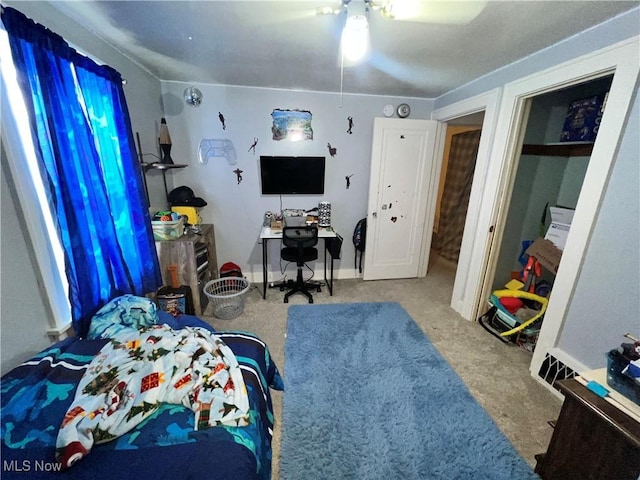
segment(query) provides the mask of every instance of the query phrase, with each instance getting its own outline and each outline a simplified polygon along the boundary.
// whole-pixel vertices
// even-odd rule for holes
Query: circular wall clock
[[[403,118],[405,118],[409,116],[411,110],[409,105],[404,103],[399,105],[397,109],[397,113],[398,117]]]
[[[383,113],[385,117],[390,117],[393,115],[394,111],[394,106],[390,104],[387,104],[383,109]]]

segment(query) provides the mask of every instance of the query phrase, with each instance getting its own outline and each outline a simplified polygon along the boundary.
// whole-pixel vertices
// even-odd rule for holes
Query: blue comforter
[[[200,479],[267,480],[271,474],[271,444],[274,420],[269,388],[283,390],[282,380],[265,344],[252,334],[241,332],[215,332],[234,353],[241,368],[250,402],[250,425],[242,427],[219,426],[195,431],[194,426],[194,412],[184,406],[166,404],[129,432],[113,441],[95,446],[87,458],[62,473],[55,457],[55,448],[59,427],[75,395],[76,388],[88,364],[106,343],[107,339],[93,340],[66,339],[50,347],[1,378],[1,402],[2,468],[0,476],[4,479],[72,478],[77,479],[127,478],[146,479]],[[214,332],[211,326],[195,317],[182,316],[175,319],[159,311],[160,321],[177,330],[186,326],[202,327]]]

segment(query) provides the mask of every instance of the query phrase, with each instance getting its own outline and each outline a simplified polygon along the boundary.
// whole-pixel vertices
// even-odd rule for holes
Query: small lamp
[[[167,124],[166,123],[166,119],[163,117],[161,120],[160,129],[160,133],[159,142],[162,155],[161,163],[168,164],[172,164],[174,163],[170,155],[172,144]]]

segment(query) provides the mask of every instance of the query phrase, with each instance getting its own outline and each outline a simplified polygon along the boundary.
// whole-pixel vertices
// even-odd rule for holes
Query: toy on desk
[[[263,224],[264,227],[270,227],[271,223],[275,218],[275,215],[270,211],[266,211],[264,215]]]

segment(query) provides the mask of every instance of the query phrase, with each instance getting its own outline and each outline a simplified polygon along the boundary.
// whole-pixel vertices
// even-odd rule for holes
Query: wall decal
[[[219,111],[218,116],[220,121],[222,125],[222,129],[225,130],[226,128],[225,119],[222,113],[220,112]]]
[[[220,157],[226,159],[230,165],[235,165],[237,162],[237,157],[235,148],[232,141],[228,139],[202,139],[199,144],[198,157],[199,164],[207,164],[209,158],[215,158]]]
[[[392,218],[391,216],[391,220],[394,224],[397,220],[397,217],[393,216]]]
[[[333,148],[329,142],[327,145],[329,152],[329,153],[331,157],[335,157],[335,156],[337,152],[337,150],[334,146]]]
[[[258,142],[258,138],[254,137],[254,140],[248,151],[249,152],[251,152],[252,151],[255,156],[255,149]]]
[[[302,110],[286,110],[274,109],[271,115],[273,119],[272,131],[273,135],[273,140],[278,141],[285,139],[289,139],[290,141],[313,140],[313,131],[311,125],[312,115],[310,111]]]
[[[349,116],[347,120],[348,120],[348,128],[347,132],[348,134],[352,134],[353,132],[352,130],[354,125],[353,122],[353,117],[351,116]]]
[[[350,187],[351,182],[350,180],[353,175],[352,173],[351,175],[345,176],[346,184],[346,189],[349,189]]]
[[[240,184],[242,181],[242,175],[243,171],[238,168],[233,171],[236,175],[237,179],[237,184]]]

